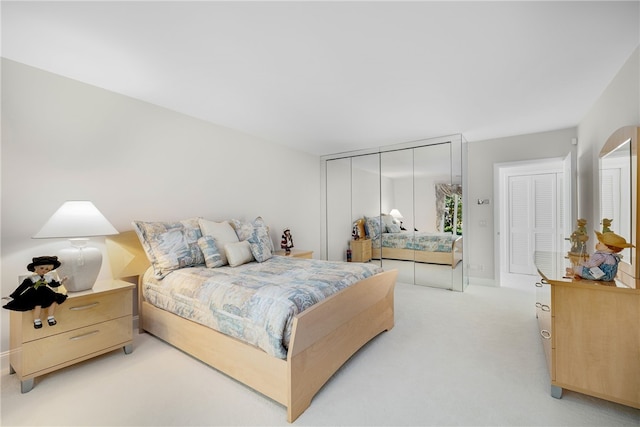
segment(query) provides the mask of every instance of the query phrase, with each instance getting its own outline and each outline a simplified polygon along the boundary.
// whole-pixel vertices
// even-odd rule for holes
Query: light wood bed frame
[[[462,259],[462,237],[458,237],[454,242],[452,252],[433,252],[414,250],[410,249],[392,248],[382,247],[382,259],[388,259],[414,261],[418,262],[435,264],[450,265],[453,269]],[[372,248],[372,259],[381,259],[380,248]]]
[[[158,308],[145,301],[139,283],[138,287],[139,327],[141,333],[146,331],[281,404],[287,408],[287,419],[291,423],[306,410],[314,396],[339,368],[365,344],[382,332],[392,329],[394,325],[394,290],[398,270],[391,270],[363,280],[339,292],[299,314],[294,319],[290,343],[286,360],[275,358],[262,350],[216,331]],[[149,263],[140,262],[140,258],[147,259],[134,231],[106,238],[114,275],[142,276]],[[113,265],[125,264],[124,268]]]

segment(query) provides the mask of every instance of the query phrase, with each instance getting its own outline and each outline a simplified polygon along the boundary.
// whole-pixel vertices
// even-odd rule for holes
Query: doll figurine
[[[26,278],[10,296],[12,300],[2,307],[4,308],[16,311],[34,311],[34,328],[38,329],[42,328],[42,322],[40,318],[42,309],[46,307],[48,315],[47,321],[49,326],[53,326],[57,324],[54,315],[57,305],[62,303],[66,300],[67,296],[54,290],[63,284],[67,280],[67,276],[59,282],[55,279],[55,275],[51,272],[62,265],[56,256],[42,256],[33,258],[31,263],[26,268],[34,274]]]
[[[612,223],[612,219],[603,218],[602,221],[602,233],[605,233],[613,231],[610,228]]]
[[[598,240],[595,248],[596,250],[591,257],[572,268],[567,268],[567,276],[580,279],[581,278],[590,280],[613,281],[617,273],[618,265],[620,258],[619,252],[626,248],[633,247],[633,245],[626,242],[625,238],[612,232],[601,233],[595,230]]]
[[[289,229],[288,228],[283,231],[283,233],[281,241],[281,249],[284,249],[287,254],[289,254],[294,246],[292,236]]]

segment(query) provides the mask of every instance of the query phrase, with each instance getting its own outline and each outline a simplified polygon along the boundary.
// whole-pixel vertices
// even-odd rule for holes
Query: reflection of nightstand
[[[10,311],[10,373],[16,373],[21,382],[21,392],[26,393],[34,387],[34,378],[45,374],[110,351],[123,348],[126,355],[132,351],[132,332],[133,292],[134,284],[117,280],[97,281],[91,290],[76,292],[70,292],[66,301],[57,307],[55,314],[57,322],[56,326],[49,326],[44,318],[42,329],[33,329],[33,312]]]
[[[371,260],[372,256],[372,243],[371,239],[359,239],[357,240],[351,240],[350,245],[352,253],[352,262],[367,262]]]
[[[289,255],[286,254],[285,250],[277,250],[275,251],[275,255],[282,256],[287,256],[291,257],[298,258],[312,259],[313,251],[302,250],[292,249]]]

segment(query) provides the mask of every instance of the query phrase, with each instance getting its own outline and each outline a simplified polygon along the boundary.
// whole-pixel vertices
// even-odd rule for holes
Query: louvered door
[[[559,197],[557,174],[552,173],[546,174],[514,176],[509,177],[509,236],[509,273],[516,274],[536,274],[534,263],[534,252],[539,251],[557,252],[558,239]],[[548,262],[554,262],[551,258]]]

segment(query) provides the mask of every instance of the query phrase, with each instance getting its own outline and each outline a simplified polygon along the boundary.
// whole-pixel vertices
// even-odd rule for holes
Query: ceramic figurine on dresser
[[[289,228],[286,228],[283,232],[283,234],[281,240],[281,249],[285,250],[286,254],[290,254],[292,248],[294,247],[293,240],[291,233]]]
[[[2,307],[11,310],[24,312],[33,310],[34,328],[39,330],[43,326],[41,318],[42,309],[47,309],[48,316],[47,320],[48,326],[53,326],[57,324],[54,316],[57,305],[61,304],[67,299],[67,295],[56,291],[68,279],[65,277],[59,281],[53,271],[62,265],[56,256],[43,256],[33,258],[31,263],[27,267],[28,271],[35,273],[26,278],[10,296],[12,300]]]
[[[568,256],[572,266],[578,265],[585,260],[588,259],[588,255],[586,247],[586,243],[589,238],[586,228],[587,220],[578,218],[576,228],[572,233],[568,239],[571,243],[571,247]]]
[[[611,219],[603,218],[602,223],[602,233],[610,232],[612,231],[611,228],[610,229],[613,220]]]
[[[620,256],[619,254],[623,249],[633,247],[633,245],[626,242],[625,238],[611,231],[602,233],[595,230],[598,241],[596,244],[594,254],[571,268],[567,268],[567,275],[576,279],[581,279],[607,281],[613,281],[617,273]]]

